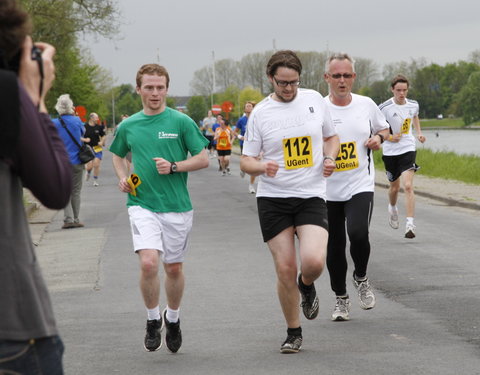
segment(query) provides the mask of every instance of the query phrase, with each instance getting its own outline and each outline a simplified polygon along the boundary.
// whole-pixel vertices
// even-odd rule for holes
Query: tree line
[[[117,4],[114,0],[19,0],[31,16],[34,26],[33,39],[51,43],[57,50],[56,61],[56,79],[47,99],[47,105],[51,113],[59,95],[69,92],[75,104],[84,105],[89,112],[97,112],[101,118],[117,123],[122,113],[132,114],[141,108],[140,99],[131,85],[123,84],[113,87],[111,74],[96,63],[89,50],[81,45],[81,35],[91,34],[112,39],[118,34],[122,20]],[[480,49],[470,54],[468,61],[460,61],[442,66],[434,63],[429,64],[423,59],[404,61],[384,65],[382,69],[373,60],[354,56],[357,76],[353,91],[370,97],[379,104],[390,97],[389,80],[398,73],[406,75],[411,83],[409,95],[420,103],[421,118],[434,118],[438,115],[462,117],[466,125],[480,120]],[[215,75],[211,64],[194,72],[190,85],[192,97],[187,105],[187,113],[198,122],[204,117],[212,101],[218,105],[228,100],[234,104],[234,111],[228,114],[233,120],[241,116],[244,103],[248,100],[259,101],[272,90],[265,73],[265,66],[273,50],[247,54],[238,61],[227,59],[215,61]],[[301,87],[315,89],[323,95],[327,95],[327,86],[323,79],[324,67],[330,52],[298,52],[303,68]],[[167,105],[175,107],[175,98],[168,98]]]
[[[409,97],[420,102],[421,118],[435,118],[439,115],[447,116],[462,117],[466,125],[480,120],[480,49],[470,54],[468,61],[460,61],[442,66],[434,63],[428,64],[424,58],[387,64],[381,69],[373,60],[354,56],[357,76],[352,92],[370,96],[378,105],[392,96],[390,89],[390,80],[397,74],[403,74],[410,80]],[[213,72],[213,64],[195,71],[190,85],[193,94],[203,96],[208,99],[212,93],[232,91],[236,88],[249,87],[254,89],[265,96],[272,90],[265,73],[265,66],[273,51],[267,51],[263,53],[252,53],[245,56],[240,60],[224,59],[215,62],[215,76]],[[324,96],[328,94],[328,88],[323,78],[325,70],[325,64],[330,52],[308,52],[296,51],[302,62],[303,68],[301,79],[301,87],[317,90]]]

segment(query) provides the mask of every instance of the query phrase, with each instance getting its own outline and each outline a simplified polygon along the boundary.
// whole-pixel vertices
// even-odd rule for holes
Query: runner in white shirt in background
[[[383,159],[390,186],[388,195],[389,199],[388,213],[390,226],[395,229],[399,228],[398,211],[396,204],[402,179],[406,203],[406,223],[405,238],[415,238],[414,216],[415,212],[415,200],[413,182],[415,172],[420,168],[416,163],[416,144],[412,129],[412,124],[419,140],[422,144],[426,140],[421,131],[419,116],[419,106],[416,101],[407,98],[409,83],[406,77],[398,75],[391,81],[391,90],[394,96],[379,106],[390,125],[391,131],[383,147]]]
[[[336,169],[327,182],[327,200],[329,231],[327,262],[332,289],[336,296],[336,303],[331,320],[338,321],[349,320],[350,302],[346,287],[347,266],[346,249],[346,231],[350,242],[350,252],[354,265],[353,282],[358,294],[360,308],[369,309],[375,307],[375,297],[367,277],[367,267],[370,254],[369,227],[373,207],[374,187],[374,164],[372,150],[378,150],[384,139],[388,134],[388,124],[375,103],[368,97],[352,94],[351,90],[356,76],[353,59],[348,54],[334,54],[327,60],[324,77],[329,86],[329,94],[326,99],[340,139],[340,151],[336,160]]]
[[[263,238],[271,251],[277,275],[277,291],[287,327],[287,337],[280,349],[282,353],[297,353],[302,345],[302,331],[300,323],[299,302],[301,293],[303,313],[307,319],[314,319],[318,314],[319,307],[314,282],[321,274],[324,269],[328,236],[328,226],[325,201],[326,195],[325,178],[331,175],[335,167],[334,160],[338,154],[339,141],[325,101],[317,91],[298,89],[302,65],[296,54],[291,51],[278,51],[270,59],[267,65],[267,76],[275,91],[254,107],[249,119],[241,161],[241,169],[250,175],[260,176],[257,191],[257,204]],[[296,235],[298,239],[300,270],[298,275],[296,244]],[[257,159],[263,151],[263,160]]]

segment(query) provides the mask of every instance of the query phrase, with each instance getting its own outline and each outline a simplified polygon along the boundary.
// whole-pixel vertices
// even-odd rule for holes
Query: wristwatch
[[[375,135],[378,135],[380,139],[381,144],[385,143],[384,142],[384,136],[382,134],[378,133]]]
[[[170,174],[172,174],[176,172],[177,172],[177,164],[174,162],[172,162],[170,168]]]

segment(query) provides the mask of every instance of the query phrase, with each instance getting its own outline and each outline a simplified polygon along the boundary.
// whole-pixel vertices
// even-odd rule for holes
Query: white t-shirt
[[[284,198],[291,197],[306,198],[317,197],[326,198],[326,186],[323,174],[323,145],[324,139],[335,135],[336,131],[327,108],[326,102],[317,91],[306,89],[298,89],[297,95],[293,101],[287,103],[276,101],[269,96],[256,105],[249,118],[247,130],[243,147],[243,154],[248,156],[257,157],[263,152],[263,159],[275,161],[279,164],[279,169],[275,177],[269,177],[264,174],[260,176],[257,190],[257,197],[277,197]]]
[[[206,135],[213,136],[214,136],[214,130],[213,132],[212,127],[216,122],[216,118],[212,116],[213,117],[205,117],[203,120],[202,125],[204,129]]]
[[[325,97],[340,140],[341,147],[336,162],[336,168],[334,172],[327,180],[327,201],[349,201],[353,195],[363,192],[374,192],[374,182],[375,172],[372,151],[364,145],[368,138],[380,131],[388,128],[388,124],[374,101],[368,97],[352,94],[352,101],[346,106],[337,106],[331,103],[330,99]]]
[[[418,102],[407,98],[406,103],[402,105],[396,104],[392,97],[379,106],[380,109],[385,116],[394,134],[402,133],[402,137],[398,143],[394,142],[385,141],[383,145],[383,155],[389,156],[398,155],[411,151],[415,151],[416,147],[415,142],[415,138],[412,131],[413,123],[413,118],[419,114],[419,107]]]

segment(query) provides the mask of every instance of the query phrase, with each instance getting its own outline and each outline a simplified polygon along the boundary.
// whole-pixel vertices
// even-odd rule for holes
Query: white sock
[[[167,306],[166,317],[168,322],[173,323],[174,323],[178,322],[179,318],[179,309],[175,310],[172,309]]]
[[[159,320],[160,318],[160,313],[159,306],[156,307],[152,309],[146,309],[147,311],[148,320]]]
[[[406,217],[406,222],[407,226],[409,224],[414,225],[414,218],[412,217]]]
[[[397,212],[397,208],[395,204],[395,206],[392,206],[389,202],[388,209],[389,213],[393,213]]]

